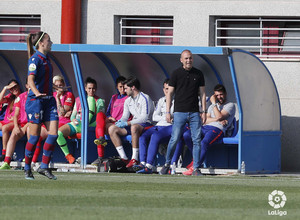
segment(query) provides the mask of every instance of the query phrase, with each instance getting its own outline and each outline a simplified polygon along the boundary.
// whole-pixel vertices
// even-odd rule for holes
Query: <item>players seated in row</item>
[[[13,121],[14,125],[11,135],[4,133],[4,134],[9,136],[9,141],[8,139],[6,154],[4,162],[0,169],[10,169],[10,164],[14,150],[15,150],[16,142],[26,134],[29,134],[29,129],[27,121],[27,116],[25,110],[25,106],[28,92],[26,91],[19,96],[15,101],[14,106],[14,111],[10,115],[14,117]],[[70,92],[66,91],[65,83],[62,76],[58,75],[53,78],[53,84],[56,91],[53,94],[56,100],[59,117],[59,127],[69,122],[70,122],[70,118],[75,100],[73,94]],[[41,125],[41,136],[36,146],[32,160],[32,163],[36,163],[38,159],[41,149],[42,140],[46,139],[47,133],[45,126]],[[16,81],[10,81],[14,83]],[[27,82],[26,87],[27,89]]]
[[[10,169],[10,163],[16,146],[16,142],[20,139],[27,133],[28,136],[29,132],[29,124],[27,121],[27,115],[25,111],[25,106],[28,93],[27,91],[22,93],[15,99],[13,109],[13,114],[11,114],[13,118],[13,130],[12,130],[7,143],[6,153],[5,157],[4,162],[0,168],[1,170],[4,169]],[[37,144],[37,147],[34,154],[33,158],[33,162],[36,162],[38,156],[40,151],[37,149],[41,149],[42,140],[47,138],[47,133],[46,128],[42,125],[41,132],[41,136]],[[26,84],[26,89],[28,89],[27,82]]]
[[[134,142],[135,139],[133,134],[133,154],[131,162],[128,167],[130,167],[133,165],[137,164],[138,158],[135,153],[138,152],[138,147],[134,147],[134,143],[139,146],[140,150],[140,158],[143,169],[143,170],[138,173],[151,173],[154,159],[148,161],[146,158],[147,153],[146,152],[147,148],[148,148],[148,152],[152,151],[152,153],[148,154],[149,158],[153,158],[151,156],[152,154],[156,155],[157,151],[158,144],[155,144],[156,147],[151,147],[150,146],[153,146],[153,144],[156,140],[160,141],[160,138],[154,137],[158,134],[161,134],[165,132],[152,132],[155,131],[159,131],[158,127],[162,127],[161,126],[159,122],[157,125],[145,133],[139,138],[140,144],[137,143],[139,142]],[[113,126],[110,133],[113,137],[114,135],[114,131],[119,130],[118,127],[122,132],[123,130],[123,126],[127,127],[133,123],[131,122],[126,122],[126,124],[124,124],[124,118],[116,123],[116,126],[112,123],[121,117],[120,111],[122,114],[122,108],[119,108],[118,116],[115,115],[117,113],[111,110],[116,108],[109,107],[107,112],[109,113],[110,112],[112,116],[114,115],[116,118],[104,117],[106,116],[103,117],[104,113],[100,111],[101,114],[98,113],[98,115],[102,115],[100,120],[98,118],[98,121],[105,119],[105,129],[101,128],[103,129],[99,132],[96,128],[96,132],[98,137],[99,138],[94,141],[101,139],[102,140],[104,136],[105,131],[107,131],[109,127]],[[122,105],[125,101],[127,97],[124,93],[121,96],[122,87],[122,86],[124,82],[124,78],[120,78],[121,82],[123,83],[116,82],[117,86],[121,88],[120,90],[119,88],[119,94],[114,95],[111,100],[110,105],[110,106],[114,105],[116,99],[123,102],[121,103]],[[20,128],[24,127],[24,122],[23,124],[18,121],[18,122],[21,127],[16,127],[15,125],[16,130],[12,132],[16,137],[11,140],[11,144],[9,145],[15,146],[16,141],[25,134],[26,128],[26,127],[21,130]],[[53,96],[57,98],[56,99],[61,101],[61,105],[66,103],[63,101],[68,101],[69,99],[69,103],[72,103],[72,95],[62,92],[60,95],[56,95],[60,92],[56,92]],[[216,99],[219,103],[223,103],[226,98],[226,92],[225,88],[224,88],[219,85],[218,86],[222,88],[215,88],[215,90],[220,90],[222,94],[221,93],[221,98],[213,98],[218,96],[216,95],[212,96],[211,100],[213,99],[212,103],[216,103]],[[131,87],[126,84],[125,88],[126,87],[128,91],[127,94],[134,100],[140,92],[137,88],[134,88],[136,84],[132,84],[132,86]],[[62,78],[60,77],[54,77],[54,83],[58,87],[65,87],[64,82]],[[123,153],[122,150],[122,145],[118,146],[116,146],[117,149],[121,149],[118,151],[122,159],[128,163],[129,163],[128,158],[126,158],[126,155],[123,148]],[[176,150],[175,156],[172,161],[175,162],[181,150],[180,147],[177,147]],[[73,104],[67,105],[67,108],[64,110],[61,111],[65,113],[71,112],[71,105]],[[205,158],[206,152],[208,147],[204,147],[201,153],[202,157],[200,158]],[[103,149],[103,145],[100,153],[98,149],[98,154],[99,158],[103,158],[104,154]],[[131,130],[134,126],[130,126],[133,127],[129,130],[128,128],[124,130],[126,130],[126,134],[124,133],[119,134],[120,136],[130,134]],[[137,130],[139,131],[134,133],[138,136],[146,129],[142,128]],[[10,162],[9,158],[11,158],[14,148],[13,149],[13,150],[8,153],[8,156],[6,162]],[[206,128],[210,128],[211,125],[207,125],[209,126],[205,126],[202,128],[204,132],[205,134],[207,130]],[[216,140],[218,140],[223,137],[222,132],[224,133],[222,130],[220,134]],[[156,112],[153,116],[154,121],[159,121],[154,119],[159,115]],[[160,106],[160,100],[156,109],[157,110],[164,106]],[[19,100],[15,103],[17,107],[21,107],[22,105],[18,106]],[[152,103],[152,101],[151,101],[150,97],[146,103]],[[229,120],[224,120],[227,124],[227,125],[232,123],[227,121]],[[151,127],[152,125],[147,123],[146,127]],[[102,101],[103,105],[102,110],[104,107],[104,101]],[[208,118],[210,118],[210,114],[208,112]],[[147,141],[148,143],[150,142],[149,146],[149,148],[147,145]],[[187,143],[188,142],[188,138],[185,138]],[[170,136],[166,137],[163,138],[168,139]],[[136,79],[135,79],[138,84],[139,84],[138,80]],[[231,111],[235,112],[235,108]],[[97,123],[98,126],[102,123]],[[183,136],[188,137],[188,134]],[[166,90],[165,86],[164,88],[164,92]],[[66,114],[66,119],[68,116],[68,114]],[[230,114],[232,116],[234,117],[234,114]],[[203,145],[206,146],[204,142],[203,141]],[[219,92],[220,91],[215,91],[215,93]],[[150,136],[151,137],[151,141],[149,140]],[[184,174],[188,175],[190,174],[186,173]],[[163,129],[166,129],[167,132],[167,127]],[[153,133],[158,133],[154,135],[153,134]],[[96,95],[94,93],[92,96]],[[146,160],[147,162],[147,167],[146,164]],[[181,145],[183,144],[179,144],[179,146]],[[189,172],[191,172],[191,168]],[[20,111],[18,108],[18,111]],[[133,92],[136,91],[138,92]],[[223,99],[222,97],[223,94]],[[116,139],[111,139],[114,140]]]
[[[1,123],[2,137],[2,144],[3,148],[2,149],[2,153],[0,159],[0,161],[3,161],[5,157],[7,145],[10,135],[10,133],[13,129],[14,125],[13,121],[14,109],[15,111],[14,104],[15,101],[21,93],[20,85],[19,84],[17,80],[13,79],[9,81],[9,83],[2,90],[0,94],[0,103],[2,104],[6,103],[7,107],[5,113],[4,119]],[[5,96],[6,92],[9,91],[9,94]]]

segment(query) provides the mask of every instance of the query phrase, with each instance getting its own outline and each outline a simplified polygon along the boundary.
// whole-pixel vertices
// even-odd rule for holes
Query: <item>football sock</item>
[[[37,144],[36,143],[36,148],[34,152],[33,159],[32,157],[32,162],[36,163],[38,159],[41,149],[41,144],[43,139],[44,138],[40,137]]]
[[[139,150],[139,148],[132,148],[132,153],[133,151],[132,155],[132,159],[138,160]]]
[[[39,136],[30,135],[30,137],[25,147],[25,165],[24,169],[27,170],[31,169],[31,163],[35,148],[36,145],[39,139]]]
[[[4,162],[8,163],[9,166],[11,162],[11,157],[6,156],[4,160]]]
[[[100,145],[98,145],[97,148],[98,157],[102,157],[103,159],[104,155],[104,146]]]
[[[128,160],[128,157],[127,157],[125,152],[123,146],[120,146],[116,147],[116,149],[119,155],[122,159]]]
[[[60,131],[58,131],[58,135],[57,142],[64,154],[66,157],[69,153],[69,151],[66,140],[62,132]]]
[[[105,124],[106,126],[105,121],[106,117],[104,113],[103,112],[99,112],[97,115],[96,120],[96,126],[95,130],[96,134],[96,138],[104,137],[105,131]]]
[[[104,113],[103,112],[99,112],[98,114],[97,112],[96,123],[96,129],[95,127],[96,138],[104,137],[105,133],[105,129],[106,123],[105,124],[106,117]],[[104,157],[104,146],[100,145],[97,145],[97,149],[98,157]]]
[[[43,153],[42,162],[40,166],[40,167],[44,169],[48,168],[48,164],[50,163],[51,156],[54,150],[55,144],[56,138],[57,140],[58,135],[48,135],[48,136],[44,144],[43,149]]]

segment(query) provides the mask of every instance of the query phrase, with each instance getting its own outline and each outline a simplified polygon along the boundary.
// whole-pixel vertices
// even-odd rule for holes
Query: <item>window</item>
[[[40,25],[41,19],[40,15],[0,15],[0,42],[26,42],[26,38],[29,33],[32,33],[40,31],[41,27]]]
[[[215,46],[233,48],[238,48],[246,50],[253,53],[262,58],[289,58],[300,57],[300,19],[281,19],[265,18],[259,17],[261,18],[220,18],[215,20]]]
[[[131,44],[152,45],[173,45],[173,17],[120,17],[120,44]]]

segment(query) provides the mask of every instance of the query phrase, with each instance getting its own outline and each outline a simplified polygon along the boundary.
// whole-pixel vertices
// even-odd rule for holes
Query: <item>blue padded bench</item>
[[[237,123],[236,118],[234,118],[233,123],[232,121],[234,127],[232,133],[230,137],[224,137],[223,139],[223,143],[226,144],[238,144],[239,140],[238,124]]]

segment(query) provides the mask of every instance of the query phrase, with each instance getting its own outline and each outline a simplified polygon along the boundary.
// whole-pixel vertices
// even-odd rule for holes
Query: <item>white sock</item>
[[[133,153],[132,154],[132,159],[138,160],[139,154],[139,148],[132,148]]]
[[[123,146],[120,146],[116,147],[116,149],[119,155],[122,159],[128,160],[128,157],[127,157],[125,152]]]
[[[146,165],[147,168],[152,169],[153,167],[154,166],[148,163]]]

